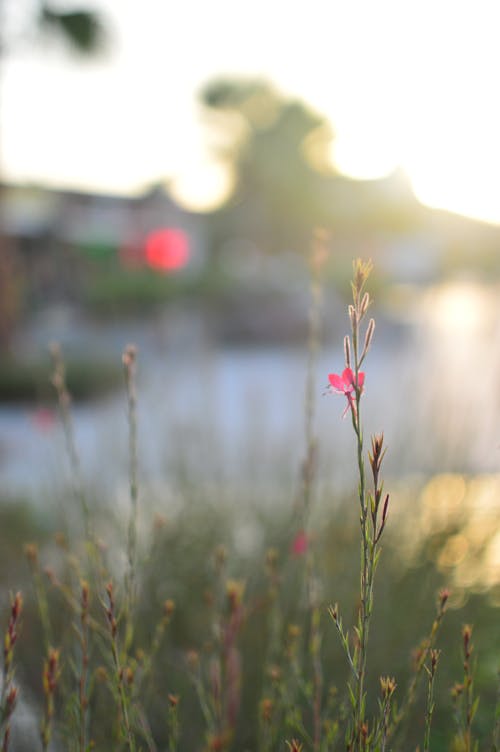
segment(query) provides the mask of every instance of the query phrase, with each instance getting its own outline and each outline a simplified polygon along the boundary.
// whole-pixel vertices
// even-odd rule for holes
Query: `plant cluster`
[[[258,750],[262,752],[286,751],[405,752],[416,747],[407,734],[413,716],[417,713],[421,750],[439,749],[433,745],[438,676],[444,648],[437,646],[450,595],[447,589],[439,591],[435,616],[426,635],[414,653],[412,672],[406,685],[392,675],[370,676],[370,641],[381,547],[389,520],[390,500],[383,483],[384,435],[374,435],[366,455],[361,412],[367,378],[363,368],[374,337],[375,320],[366,318],[371,302],[366,286],[372,264],[356,260],[349,308],[350,332],[344,339],[345,364],[340,374],[330,373],[328,391],[346,399],[344,417],[349,417],[354,435],[358,479],[357,500],[360,548],[359,589],[352,627],[335,600],[336,582],[321,583],[318,552],[310,514],[315,488],[317,445],[314,434],[315,393],[314,377],[320,332],[321,272],[325,254],[324,238],[317,236],[312,257],[309,363],[305,405],[305,450],[291,533],[284,552],[270,547],[265,558],[265,586],[259,594],[249,593],[244,579],[232,576],[229,552],[221,544],[213,553],[208,587],[199,606],[203,637],[198,645],[180,646],[168,636],[183,616],[173,597],[166,597],[154,620],[147,608],[147,574],[156,550],[142,551],[137,529],[141,503],[138,465],[136,351],[128,346],[123,356],[128,411],[130,515],[121,575],[97,534],[82,480],[71,414],[71,400],[60,350],[53,348],[54,377],[73,480],[73,494],[81,510],[84,526],[84,547],[60,535],[57,542],[62,555],[59,570],[44,570],[36,544],[26,546],[38,616],[31,611],[29,616],[39,624],[40,692],[39,748],[83,752],[95,749],[135,752],[142,750]],[[441,750],[475,752],[480,749],[474,723],[479,700],[475,691],[472,627],[465,625],[462,632],[463,677],[452,687],[455,725]],[[22,630],[23,596],[12,596],[5,633],[0,708],[0,740],[2,752],[20,749],[12,741],[16,706],[22,684],[15,676],[18,636]],[[263,668],[253,695],[248,686],[253,667],[243,660],[248,623],[257,615],[263,632],[253,661]],[[325,642],[330,634],[336,635],[348,675],[344,683],[343,667],[329,666]],[[500,751],[500,705],[489,714],[494,727],[485,750]],[[242,740],[242,708],[249,705],[248,695],[257,698],[250,722],[252,735]],[[292,604],[286,586],[290,571],[294,579]]]

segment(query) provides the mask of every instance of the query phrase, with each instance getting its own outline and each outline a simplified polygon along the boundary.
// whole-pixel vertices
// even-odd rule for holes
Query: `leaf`
[[[99,17],[93,12],[81,10],[58,12],[44,6],[41,13],[41,25],[48,31],[53,31],[64,37],[76,51],[87,54],[94,52],[103,44],[103,30]]]
[[[478,705],[479,705],[480,697],[477,697],[474,701],[472,705],[470,717],[472,721],[477,711]]]
[[[354,693],[350,684],[348,686],[348,690],[351,704],[353,708],[355,708],[357,702]]]

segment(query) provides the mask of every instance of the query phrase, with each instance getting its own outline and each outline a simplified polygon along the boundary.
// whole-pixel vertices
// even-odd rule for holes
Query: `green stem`
[[[119,696],[122,719],[123,732],[128,746],[129,752],[136,752],[135,740],[131,728],[128,709],[128,699],[125,692],[123,674],[122,668],[120,662],[117,640],[113,638],[112,643],[112,654],[116,675],[117,687]]]
[[[366,500],[366,485],[363,455],[363,438],[360,419],[360,390],[356,385],[355,409],[351,409],[353,427],[356,435],[357,445],[357,456],[359,479],[360,522],[362,539],[361,544],[361,562],[360,591],[361,599],[359,621],[359,648],[356,666],[356,688],[355,695],[356,703],[354,711],[354,726],[352,732],[352,741],[355,746],[360,745],[360,732],[364,717],[363,706],[365,677],[367,657],[367,646],[370,611],[370,593],[372,585],[372,575],[369,560],[369,544],[367,520],[368,514]],[[356,325],[353,329],[353,343],[355,374],[355,383],[358,384],[359,372],[358,347],[358,334]]]
[[[132,645],[133,637],[133,614],[136,595],[135,588],[137,549],[138,482],[138,453],[137,430],[137,402],[135,378],[136,350],[134,346],[128,346],[124,352],[123,359],[126,380],[129,450],[129,484],[131,508],[129,522],[127,547],[128,569],[125,581],[125,600],[123,617],[125,628],[124,650],[126,655]]]
[[[425,732],[423,752],[429,752],[430,738],[431,725],[433,712],[434,708],[433,703],[433,696],[434,676],[432,673],[429,677],[428,687],[427,702],[426,714],[425,721]]]
[[[363,455],[363,435],[361,426],[360,409],[361,390],[359,384],[360,363],[358,348],[360,316],[356,313],[356,320],[352,330],[355,388],[355,404],[351,409],[353,427],[356,435],[358,472],[359,476],[359,493],[361,540],[360,592],[361,599],[358,626],[359,649],[356,664],[357,671],[355,696],[354,723],[351,740],[354,745],[354,749],[361,748],[361,729],[365,719],[364,709],[365,680],[367,661],[367,651],[370,620],[372,605],[373,579],[375,564],[376,543],[370,540],[368,525],[368,508],[366,496],[366,482]],[[360,292],[354,298],[354,308],[356,312],[360,311]]]

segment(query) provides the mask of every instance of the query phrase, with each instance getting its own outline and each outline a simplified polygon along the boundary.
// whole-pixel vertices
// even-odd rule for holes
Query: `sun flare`
[[[299,96],[329,118],[336,135],[332,161],[342,173],[360,179],[380,177],[400,166],[408,175],[421,202],[493,222],[500,222],[500,103],[496,94],[500,55],[497,39],[500,8],[496,0],[452,1],[357,0],[353,2],[316,0],[294,6],[279,0],[270,5],[256,0],[242,28],[236,27],[231,38],[216,18],[234,19],[234,5],[228,0],[216,0],[205,8],[193,0],[167,8],[149,1],[149,13],[133,7],[123,14],[112,0],[98,0],[115,31],[116,49],[84,66],[41,47],[24,47],[4,61],[1,121],[3,173],[8,180],[79,186],[120,193],[133,191],[162,176],[171,179],[176,196],[192,210],[211,209],[226,198],[232,178],[199,151],[204,129],[194,114],[198,89],[210,78],[224,74],[267,77],[288,95]],[[168,46],[164,44],[164,28],[170,29]],[[286,16],[287,35],[279,33]]]

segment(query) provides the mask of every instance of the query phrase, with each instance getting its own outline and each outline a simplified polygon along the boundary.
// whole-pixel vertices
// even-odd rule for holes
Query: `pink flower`
[[[308,546],[308,537],[304,530],[299,530],[294,539],[291,546],[291,551],[294,556],[301,556],[305,554],[307,550]]]
[[[32,413],[31,418],[34,425],[37,429],[43,432],[47,432],[53,429],[56,424],[56,416],[51,409],[44,407],[39,407]]]
[[[355,411],[356,407],[356,388],[359,388],[361,394],[363,390],[365,376],[364,372],[358,372],[357,384],[354,372],[350,368],[345,368],[341,375],[335,374],[329,374],[329,386],[334,393],[346,395],[347,401],[347,405],[343,413],[344,418],[349,409]]]

